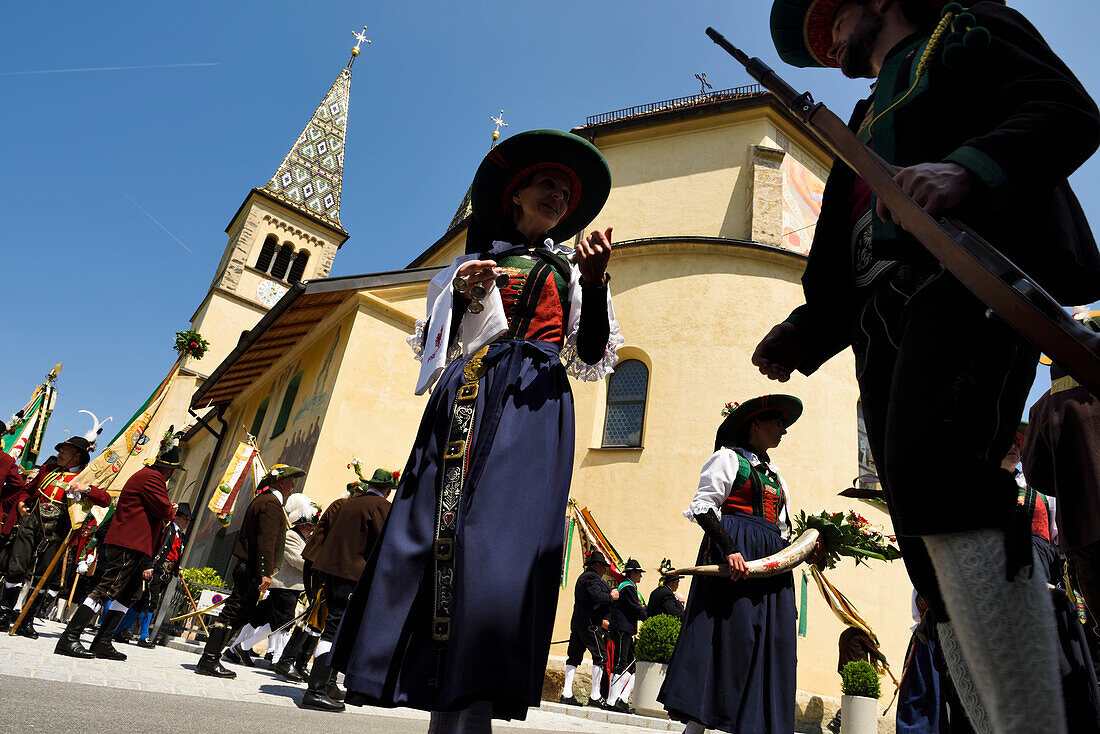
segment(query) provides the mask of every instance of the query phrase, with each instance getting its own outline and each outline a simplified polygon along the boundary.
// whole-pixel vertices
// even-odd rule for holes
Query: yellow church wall
[[[267,310],[259,305],[236,296],[226,291],[211,289],[204,300],[191,319],[192,328],[200,333],[209,343],[209,349],[200,362],[189,358],[184,365],[203,374],[210,374],[238,344],[243,331],[250,329],[266,314]]]
[[[723,404],[767,393],[786,392],[802,398],[807,410],[772,456],[789,486],[794,511],[856,510],[875,523],[887,522],[885,513],[864,503],[835,496],[857,475],[856,389],[850,352],[842,354],[809,379],[798,375],[785,385],[767,381],[750,363],[751,350],[768,329],[801,302],[801,258],[777,251],[696,243],[676,243],[626,247],[615,253],[610,266],[615,309],[628,345],[620,352],[622,359],[639,358],[649,366],[650,376],[642,449],[601,449],[607,383],[573,383],[577,409],[577,437],[572,497],[592,510],[603,531],[621,554],[637,558],[649,571],[640,588],[647,597],[656,584],[659,560],[669,556],[677,566],[694,565],[702,531],[682,517],[697,486],[699,470],[710,455]],[[854,569],[847,562],[828,575],[866,616],[879,635],[887,655],[900,668],[908,640],[910,585],[901,565]],[[831,696],[838,693],[836,638],[843,629],[810,583],[807,638],[799,640],[798,687]],[[583,550],[574,537],[568,587],[559,596],[554,639],[566,639],[572,605],[572,586],[582,569]]]

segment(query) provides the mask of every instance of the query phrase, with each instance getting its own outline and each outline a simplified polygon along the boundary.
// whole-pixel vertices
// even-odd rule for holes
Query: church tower
[[[303,280],[327,278],[336,253],[349,236],[342,226],[339,215],[352,65],[366,36],[358,32],[350,61],[337,77],[271,179],[263,186],[251,190],[227,226],[228,242],[208,292],[191,319],[192,327],[211,343],[199,372],[209,374],[236,346],[243,333],[252,327],[275,305],[291,285]]]

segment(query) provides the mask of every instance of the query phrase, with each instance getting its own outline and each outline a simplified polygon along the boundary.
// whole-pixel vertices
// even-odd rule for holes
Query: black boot
[[[324,711],[337,712],[343,711],[345,707],[343,703],[330,698],[327,693],[330,680],[330,674],[331,670],[327,664],[329,655],[325,654],[322,659],[315,659],[309,678],[308,689],[302,701],[302,708]]]
[[[310,676],[309,667],[309,663],[311,659],[319,641],[319,636],[311,635],[307,634],[305,641],[294,662],[294,670],[301,676],[303,680],[308,680]]]
[[[14,606],[18,600],[18,597],[21,590],[21,586],[9,587],[5,585],[0,596],[0,632],[7,632],[18,615],[14,610]]]
[[[297,671],[296,659],[301,652],[308,636],[301,628],[295,627],[279,659],[272,668],[279,678],[288,682],[301,682],[307,679],[303,676]]]
[[[123,661],[127,659],[126,655],[116,650],[112,644],[113,633],[121,622],[126,612],[122,610],[112,609],[106,615],[91,645],[90,649],[96,658]]]
[[[226,638],[231,631],[225,627],[212,627],[209,632],[209,636],[205,647],[195,671],[197,674],[222,678],[236,678],[236,673],[222,666],[220,662],[221,652]]]
[[[38,631],[34,628],[34,622],[36,618],[40,613],[44,605],[47,601],[47,593],[41,592],[36,596],[30,609],[24,616],[23,620],[16,632],[17,635],[32,639],[38,639],[39,635]]]
[[[344,701],[345,697],[345,691],[339,687],[337,680],[338,673],[335,669],[331,669],[329,683],[326,692],[329,698],[335,701]]]
[[[253,656],[250,650],[246,650],[237,644],[227,648],[223,654],[223,658],[232,663],[243,665],[247,667],[255,667]]]
[[[64,655],[78,658],[89,659],[95,657],[93,653],[83,647],[80,642],[80,637],[83,631],[95,618],[96,612],[82,603],[77,608],[57,642],[54,650],[55,654]]]

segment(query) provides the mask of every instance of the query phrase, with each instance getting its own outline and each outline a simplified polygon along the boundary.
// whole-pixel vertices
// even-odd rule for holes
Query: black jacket
[[[607,619],[610,612],[612,601],[610,594],[611,589],[599,574],[591,570],[585,570],[578,579],[575,586],[575,601],[571,623],[572,627],[600,626],[603,619]]]
[[[637,630],[637,623],[648,618],[647,610],[640,601],[637,589],[633,584],[626,584],[621,587],[618,598],[612,605],[610,619],[610,630],[617,632],[629,632],[633,635]]]
[[[665,614],[680,618],[684,611],[684,606],[675,595],[673,591],[662,584],[656,588],[650,596],[646,609],[647,618],[661,614]]]
[[[975,2],[968,10],[993,36],[988,51],[970,55],[963,68],[948,69],[940,52],[935,53],[924,78],[905,102],[878,118],[871,131],[871,148],[898,167],[940,161],[956,162],[971,171],[978,190],[953,214],[969,225],[1064,304],[1089,303],[1100,299],[1100,254],[1079,203],[1066,180],[1100,146],[1100,112],[1082,85],[1021,14],[994,1]],[[857,337],[857,296],[852,274],[850,235],[852,171],[838,160],[829,174],[820,215],[803,280],[806,303],[788,317],[808,341],[809,350],[797,369],[808,376]],[[907,91],[927,37],[917,34],[899,43],[886,58],[873,97],[857,105],[849,127],[857,129],[871,103],[876,117]],[[875,218],[872,227],[872,253],[875,258],[914,263],[928,262],[931,257],[911,235]]]

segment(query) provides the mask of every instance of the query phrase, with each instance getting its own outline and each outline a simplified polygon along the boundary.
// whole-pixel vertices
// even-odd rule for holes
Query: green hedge
[[[842,694],[850,696],[860,696],[878,699],[881,695],[881,689],[879,675],[872,665],[864,660],[848,662],[841,671],[842,682],[841,686]]]
[[[180,572],[181,577],[189,584],[200,584],[206,586],[221,588],[225,588],[225,583],[216,570],[210,567],[204,567],[202,568],[194,568],[182,569]]]
[[[680,618],[669,615],[662,614],[653,616],[643,622],[639,631],[635,648],[635,658],[640,661],[663,663],[669,663],[677,641],[681,626]]]

